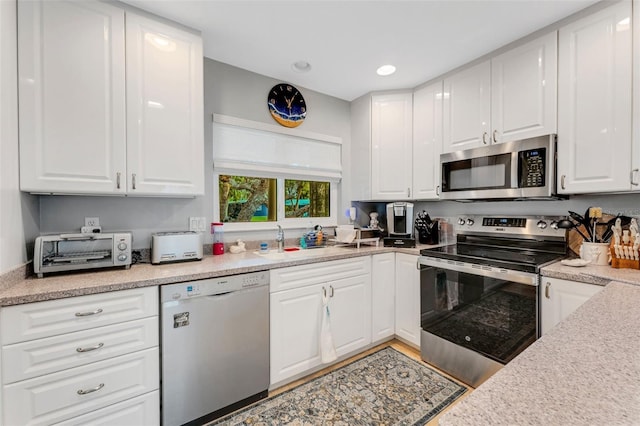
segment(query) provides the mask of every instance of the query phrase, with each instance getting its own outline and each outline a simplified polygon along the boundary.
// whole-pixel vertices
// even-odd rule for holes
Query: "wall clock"
[[[268,107],[272,116],[277,122],[283,126],[291,128],[299,126],[305,120],[307,110],[304,98],[300,92],[291,84],[281,83],[274,86],[270,91],[268,97]]]

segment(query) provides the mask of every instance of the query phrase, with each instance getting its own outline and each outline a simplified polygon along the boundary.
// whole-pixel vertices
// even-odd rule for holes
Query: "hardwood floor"
[[[423,362],[420,357],[420,351],[398,340],[395,339],[372,348],[364,352],[333,365],[310,375],[269,392],[269,397],[277,395],[325,374],[366,356],[376,351],[385,347],[390,346],[404,354],[420,362]],[[438,424],[438,420],[443,414],[469,395],[470,391],[466,393],[449,406],[427,424],[427,426],[433,426]],[[447,374],[430,365],[428,366],[437,371],[444,376],[463,386],[469,390],[474,389],[469,386],[459,381]]]

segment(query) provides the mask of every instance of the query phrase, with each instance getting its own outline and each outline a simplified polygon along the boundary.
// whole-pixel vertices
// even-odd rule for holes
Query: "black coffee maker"
[[[384,246],[403,247],[415,247],[415,240],[413,237],[413,204],[408,202],[395,202],[386,204],[387,226],[389,236],[383,239]]]

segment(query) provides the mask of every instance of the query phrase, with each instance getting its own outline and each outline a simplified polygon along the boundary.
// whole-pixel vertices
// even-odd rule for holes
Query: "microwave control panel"
[[[520,151],[518,156],[519,186],[521,188],[541,187],[545,185],[546,153],[546,148],[541,148],[537,149],[533,149]]]

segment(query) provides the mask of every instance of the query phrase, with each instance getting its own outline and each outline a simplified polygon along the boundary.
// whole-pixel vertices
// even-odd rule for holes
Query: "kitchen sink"
[[[313,257],[326,254],[328,250],[332,249],[327,247],[327,248],[302,249],[294,250],[287,250],[286,248],[284,252],[279,252],[276,250],[269,250],[266,254],[258,251],[254,251],[254,254],[267,259],[272,260],[285,260],[310,257]]]

